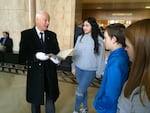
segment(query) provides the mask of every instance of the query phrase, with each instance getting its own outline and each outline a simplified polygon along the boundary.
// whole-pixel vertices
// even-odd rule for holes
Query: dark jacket
[[[51,60],[43,61],[38,60],[35,58],[35,54],[38,52],[44,52],[48,54],[49,53],[57,54],[60,51],[56,36],[56,35],[54,32],[50,31],[45,31],[45,41],[44,46],[41,45],[40,40],[36,31],[35,28],[33,28],[21,32],[21,37],[19,55],[19,63],[22,64],[26,64],[27,66],[27,82],[26,97],[28,102],[35,104],[44,104],[44,91],[46,91],[49,96],[52,100],[56,101],[59,95],[58,83],[56,66]]]
[[[1,42],[3,46],[4,45],[6,47],[5,51],[8,52],[12,52],[13,50],[12,51],[13,45],[13,41],[10,37],[6,38],[6,39],[5,43],[3,45],[3,41],[5,38],[2,37],[0,40],[0,44]]]

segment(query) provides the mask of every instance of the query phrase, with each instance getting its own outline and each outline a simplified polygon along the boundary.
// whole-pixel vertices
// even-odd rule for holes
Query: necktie
[[[40,39],[42,46],[44,42],[43,39],[43,34],[44,33],[40,32],[41,37],[40,38]]]

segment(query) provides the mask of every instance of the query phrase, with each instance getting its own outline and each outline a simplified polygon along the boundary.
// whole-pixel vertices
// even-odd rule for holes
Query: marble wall
[[[0,5],[0,13],[1,17],[0,22],[0,28],[1,36],[3,31],[9,31],[10,33],[10,35],[13,39],[14,45],[13,50],[18,52],[19,48],[20,36],[20,32],[25,29],[30,28],[34,26],[34,19],[36,12],[40,10],[44,10],[48,12],[50,15],[50,19],[51,17],[49,29],[57,33],[57,37],[59,42],[60,47],[63,51],[63,49],[71,48],[73,45],[73,35],[74,31],[75,11],[75,1],[77,0],[11,0],[13,1],[7,0],[0,0],[1,4]]]

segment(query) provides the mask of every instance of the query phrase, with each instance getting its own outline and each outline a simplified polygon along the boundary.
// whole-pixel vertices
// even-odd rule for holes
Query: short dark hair
[[[5,33],[9,38],[9,32],[5,31],[2,32]]]
[[[114,36],[115,36],[118,43],[123,44],[121,45],[125,47],[125,26],[123,24],[119,23],[116,23],[108,25],[105,29],[105,31],[107,31],[109,36],[112,38]]]

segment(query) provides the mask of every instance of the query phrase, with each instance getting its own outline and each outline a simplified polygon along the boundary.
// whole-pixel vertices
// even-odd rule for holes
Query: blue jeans
[[[81,104],[83,104],[83,108],[87,108],[88,93],[87,90],[90,85],[90,84],[93,80],[95,78],[96,72],[96,71],[83,70],[77,67],[77,66],[75,67],[76,73],[76,77],[78,84],[78,86],[76,92],[76,100],[75,107],[74,111],[78,111],[80,107]]]

